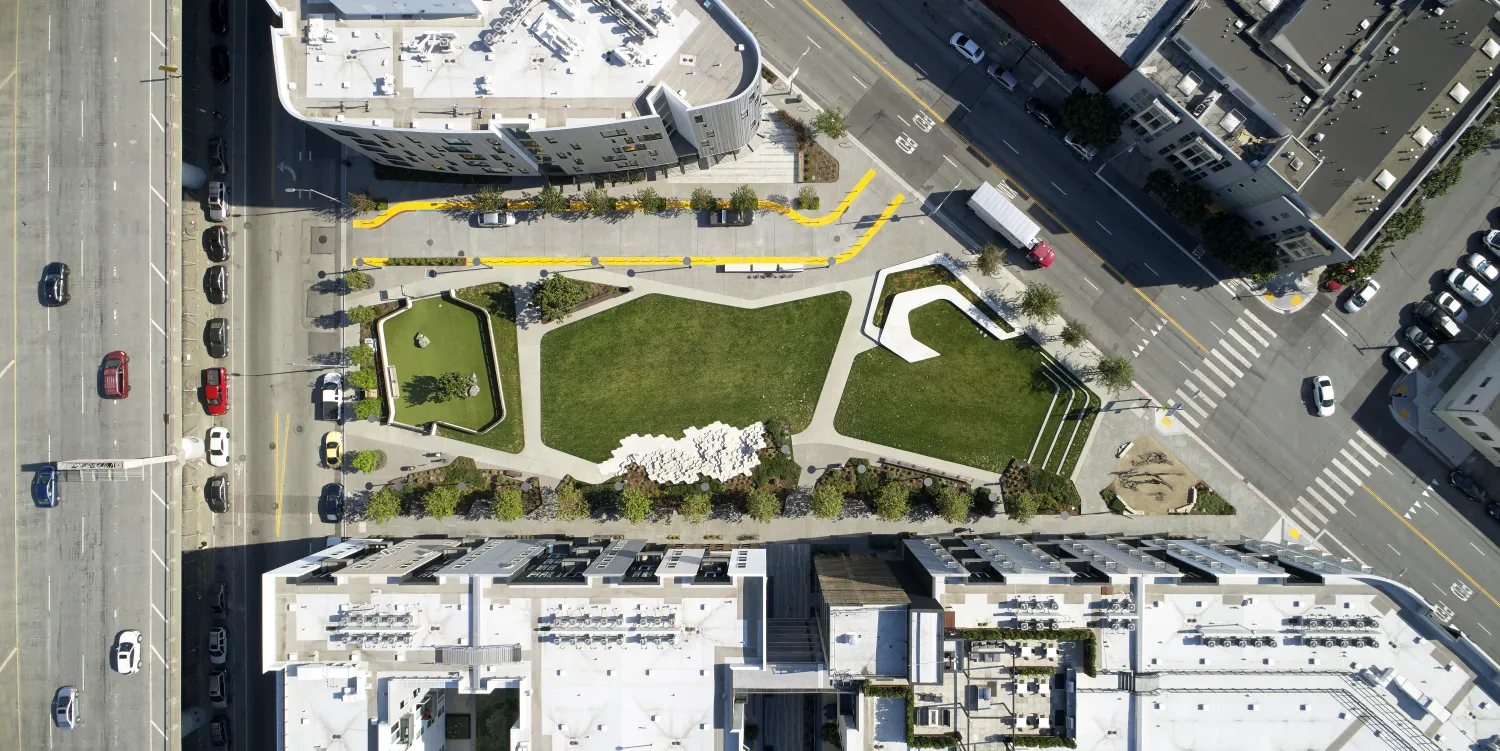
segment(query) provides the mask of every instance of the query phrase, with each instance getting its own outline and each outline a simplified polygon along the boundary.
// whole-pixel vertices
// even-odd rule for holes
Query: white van
[[[1064,135],[1064,142],[1081,157],[1085,161],[1092,161],[1097,156],[1098,148],[1084,143],[1072,136],[1071,131]]]

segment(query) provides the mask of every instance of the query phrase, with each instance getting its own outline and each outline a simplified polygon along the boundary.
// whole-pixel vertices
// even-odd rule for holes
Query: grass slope
[[[524,447],[524,426],[521,397],[515,302],[511,287],[501,282],[456,290],[459,297],[488,310],[493,331],[506,412],[506,419],[487,434],[474,435],[440,427],[440,434],[445,437],[510,453],[519,453]]]

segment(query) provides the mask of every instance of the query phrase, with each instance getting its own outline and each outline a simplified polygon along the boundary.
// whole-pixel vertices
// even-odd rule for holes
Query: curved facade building
[[[271,31],[279,99],[288,112],[377,163],[401,168],[480,175],[562,177],[668,167],[731,153],[749,144],[761,124],[760,48],[747,27],[717,0],[696,3],[679,0],[518,0],[477,3],[472,0],[306,0],[294,6],[267,0],[281,20]]]

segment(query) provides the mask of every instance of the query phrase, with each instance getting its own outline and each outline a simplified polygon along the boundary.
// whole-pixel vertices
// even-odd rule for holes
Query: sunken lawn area
[[[499,414],[495,397],[496,376],[487,362],[483,328],[478,313],[442,298],[432,297],[415,301],[410,309],[393,316],[384,325],[386,357],[396,369],[400,391],[394,420],[409,425],[423,425],[436,419],[477,430],[494,420]],[[464,376],[477,372],[480,392],[477,396],[443,402],[435,400],[438,375],[453,370]],[[429,347],[418,348],[413,341],[419,331],[430,339]]]

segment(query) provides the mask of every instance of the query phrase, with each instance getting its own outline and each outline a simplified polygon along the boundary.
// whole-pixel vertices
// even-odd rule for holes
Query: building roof
[[[820,555],[814,557],[814,564],[822,596],[826,603],[832,606],[892,605],[908,605],[911,599],[902,588],[886,562],[872,556]]]
[[[1136,65],[1170,24],[1174,17],[1190,0],[1060,0],[1065,7],[1086,26],[1093,34],[1128,65]]]
[[[1059,0],[983,0],[984,4],[1020,33],[1034,42],[1064,69],[1088,79],[1101,90],[1108,91],[1130,72],[1130,66]]]
[[[1213,62],[1211,72],[1216,71],[1242,88],[1277,121],[1271,124],[1284,132],[1297,130],[1298,122],[1318,93],[1309,87],[1294,82],[1270,59],[1259,50],[1256,42],[1247,32],[1253,19],[1243,16],[1225,0],[1204,0],[1178,30],[1177,37],[1185,40],[1200,54]]]

